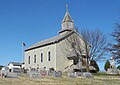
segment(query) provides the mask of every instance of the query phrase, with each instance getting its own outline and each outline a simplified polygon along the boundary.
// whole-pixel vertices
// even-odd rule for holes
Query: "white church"
[[[25,69],[30,69],[32,68],[37,69],[41,69],[45,68],[47,70],[51,69],[49,68],[53,68],[57,71],[61,71],[64,72],[71,69],[78,68],[79,68],[78,65],[80,63],[76,64],[75,63],[75,56],[72,52],[72,51],[71,47],[67,44],[66,45],[66,41],[69,37],[73,36],[77,36],[79,39],[81,43],[80,45],[84,48],[81,48],[83,52],[84,53],[80,54],[85,56],[85,51],[84,46],[85,48],[84,40],[81,35],[78,34],[75,30],[74,23],[68,11],[68,9],[66,9],[66,12],[64,17],[62,21],[61,28],[61,30],[60,30],[58,35],[53,37],[39,42],[34,44],[26,49],[25,50],[24,62],[25,64]],[[65,49],[68,48],[70,49]],[[68,55],[69,53],[69,57]]]

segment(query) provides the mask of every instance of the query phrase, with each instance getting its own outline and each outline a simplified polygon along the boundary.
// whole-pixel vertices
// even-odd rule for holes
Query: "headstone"
[[[74,73],[76,77],[81,76],[82,76],[82,73],[80,72],[76,72]]]
[[[54,71],[52,71],[48,70],[48,76],[50,76],[54,74]]]
[[[84,75],[83,76],[87,78],[93,77],[91,73],[87,72],[86,72],[82,74]]]
[[[73,78],[75,78],[76,77],[75,73],[68,73],[68,77]]]
[[[117,68],[108,68],[107,73],[108,74],[119,74],[119,72]]]
[[[46,76],[47,75],[47,71],[45,70],[40,70],[41,77],[42,76]]]
[[[17,73],[9,72],[6,74],[4,74],[6,78],[17,78],[18,77]]]
[[[30,71],[29,76],[31,78],[40,78],[41,76],[39,72],[34,71]]]
[[[56,77],[61,77],[62,73],[61,71],[55,72],[57,71],[54,71],[53,76]]]

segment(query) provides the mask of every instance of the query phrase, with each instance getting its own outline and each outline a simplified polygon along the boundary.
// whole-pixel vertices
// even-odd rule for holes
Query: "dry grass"
[[[62,78],[55,78],[51,76],[47,76],[42,78],[33,79],[35,78],[29,78],[25,76],[21,76],[23,77],[15,78],[0,78],[0,85],[120,85],[120,78],[117,77],[119,76],[111,76],[113,77],[109,76],[104,77],[106,76],[94,76],[94,78],[82,78],[84,77],[78,78],[69,78],[65,76],[62,76]]]

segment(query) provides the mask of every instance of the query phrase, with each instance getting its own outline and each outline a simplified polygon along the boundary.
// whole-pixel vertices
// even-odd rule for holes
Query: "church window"
[[[28,64],[30,64],[30,55],[28,58]]]
[[[49,50],[48,55],[48,61],[50,61],[50,56],[51,58],[50,52]]]
[[[41,53],[41,62],[43,62],[43,53]]]
[[[34,63],[36,63],[36,55],[34,55]]]

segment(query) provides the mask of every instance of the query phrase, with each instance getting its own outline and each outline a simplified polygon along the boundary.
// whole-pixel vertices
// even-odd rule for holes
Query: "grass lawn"
[[[47,76],[42,78],[38,78],[34,79],[36,78],[31,78],[24,76],[16,78],[0,78],[0,85],[120,85],[120,78],[117,76],[106,76],[100,75],[102,76],[94,75],[94,78],[86,78],[82,77],[78,78],[69,78],[65,76],[62,76],[62,78],[56,78],[51,76]]]

